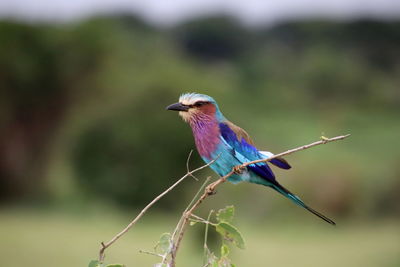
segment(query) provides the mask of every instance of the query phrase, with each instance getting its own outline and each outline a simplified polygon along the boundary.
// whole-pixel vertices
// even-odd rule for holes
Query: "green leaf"
[[[225,244],[224,243],[221,247],[221,257],[223,257],[228,256],[229,252],[230,252],[229,247]]]
[[[217,220],[220,222],[224,222],[231,223],[233,219],[234,215],[234,206],[226,206],[224,209],[220,209],[217,213]]]
[[[190,226],[192,226],[196,224],[198,222],[194,221],[190,221]]]
[[[101,263],[97,260],[94,260],[90,261],[90,262],[88,266],[89,267],[100,267],[101,265]]]
[[[216,227],[216,231],[222,235],[225,239],[233,243],[239,248],[244,249],[245,245],[244,240],[241,234],[235,227],[228,223],[224,222],[220,222],[214,227]]]
[[[125,267],[125,265],[121,264],[110,264],[105,267]]]
[[[162,254],[170,252],[172,247],[171,240],[171,234],[169,233],[163,233],[160,238],[160,239],[158,243],[158,247],[160,250]]]

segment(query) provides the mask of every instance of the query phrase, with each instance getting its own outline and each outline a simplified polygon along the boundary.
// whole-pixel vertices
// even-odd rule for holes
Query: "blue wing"
[[[239,162],[243,163],[260,159],[265,159],[268,155],[259,152],[251,143],[252,143],[247,134],[240,128],[229,122],[219,124],[222,141],[232,150],[231,153]],[[298,205],[304,208],[329,223],[335,225],[335,222],[306,205],[299,197],[292,193],[277,182],[272,171],[266,163],[258,163],[247,166],[250,173],[257,174],[255,175],[251,175],[250,182],[257,183],[272,187],[274,189],[291,200]],[[273,164],[285,169],[289,169],[290,165],[285,161],[278,161]]]
[[[237,135],[227,123],[220,123],[219,126],[222,138],[224,142],[232,148],[234,155],[241,163],[262,159],[264,158],[255,147],[251,144],[249,144],[243,136],[240,141],[238,138],[239,134]],[[275,177],[272,171],[269,166],[265,163],[258,163],[247,166],[248,170],[256,174],[260,177],[270,182],[275,181]]]

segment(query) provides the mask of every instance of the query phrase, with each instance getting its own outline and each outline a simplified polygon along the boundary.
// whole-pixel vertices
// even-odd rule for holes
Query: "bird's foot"
[[[233,167],[233,172],[236,174],[242,174],[243,172],[244,167],[243,167],[240,165]]]

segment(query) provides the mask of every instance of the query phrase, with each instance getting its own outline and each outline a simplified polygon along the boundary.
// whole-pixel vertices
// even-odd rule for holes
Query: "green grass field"
[[[245,267],[260,266],[359,266],[367,267],[400,266],[400,229],[397,221],[388,221],[364,223],[343,223],[333,227],[319,222],[305,227],[305,222],[295,221],[290,224],[279,224],[275,222],[271,224],[246,222],[242,219],[237,225],[246,240],[246,250],[232,249],[232,257],[236,265]],[[6,210],[0,211],[0,252],[1,266],[55,266],[59,267],[86,266],[90,260],[97,257],[99,242],[107,240],[129,222],[129,218],[121,214],[106,212],[102,214],[93,215],[77,214],[65,214],[32,210]],[[151,251],[161,233],[171,230],[175,222],[169,217],[148,215],[143,218],[131,231],[107,251],[106,259],[107,263],[125,263],[127,267],[142,266],[150,266],[157,262],[157,258],[139,252],[140,249]],[[201,225],[189,228],[189,233],[183,242],[183,247],[178,256],[178,266],[201,266],[202,242]]]
[[[397,118],[386,116],[384,120],[379,120],[383,114],[375,114],[376,123],[379,127],[369,128],[367,123],[359,122],[364,126],[347,130],[347,121],[352,119],[346,114],[335,129],[325,134],[332,136],[337,133],[351,133],[352,137],[345,141],[314,149],[288,158],[294,164],[294,171],[290,172],[277,171],[283,183],[306,199],[312,197],[312,192],[317,192],[328,186],[304,188],[305,184],[313,184],[310,179],[317,181],[325,177],[326,173],[335,173],[330,179],[342,181],[344,185],[353,184],[349,217],[350,221],[332,217],[339,224],[335,227],[328,225],[296,207],[290,205],[277,194],[268,193],[264,188],[243,184],[239,187],[227,184],[222,194],[216,194],[214,201],[205,203],[206,209],[232,204],[236,205],[238,218],[235,224],[242,233],[246,241],[246,250],[232,248],[233,263],[240,267],[281,266],[311,267],[315,266],[334,267],[340,266],[361,267],[400,267],[400,224],[398,220],[366,220],[378,211],[376,207],[387,206],[388,202],[377,202],[377,192],[386,188],[395,188],[397,175],[396,168],[400,152],[392,147],[397,142],[398,124],[393,123]],[[97,258],[100,241],[107,241],[127,224],[137,214],[119,212],[107,206],[100,212],[101,204],[97,204],[94,211],[87,212],[87,207],[81,207],[81,202],[67,201],[73,212],[32,209],[4,208],[0,210],[0,266],[61,267],[86,267],[89,261]],[[159,260],[153,256],[138,252],[140,250],[151,251],[162,233],[173,231],[179,212],[175,211],[168,215],[157,213],[152,210],[124,237],[107,250],[106,263],[122,263],[129,267],[153,266]],[[280,139],[274,129],[284,129],[285,124],[310,123],[306,118],[312,121],[319,121],[311,116],[275,121],[276,125],[266,132],[271,139],[288,141],[287,148],[317,140],[315,134],[328,127],[323,125],[302,128],[294,136],[290,136],[290,129],[281,131],[288,134]],[[190,228],[179,253],[177,263],[178,267],[202,266],[202,248],[203,230],[202,226],[197,225]],[[186,184],[190,190],[197,190],[198,186],[193,181]],[[377,187],[375,181],[384,177],[384,187]],[[370,150],[374,155],[374,164],[365,164],[371,161]],[[321,163],[315,164],[315,157],[324,159]],[[183,203],[177,203],[177,209],[185,207]],[[312,201],[313,206],[318,208],[318,202]],[[281,150],[285,150],[280,145],[276,145]],[[378,129],[385,129],[384,133]]]

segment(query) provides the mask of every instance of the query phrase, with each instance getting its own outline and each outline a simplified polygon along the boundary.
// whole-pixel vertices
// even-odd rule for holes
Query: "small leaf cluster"
[[[173,245],[172,237],[170,233],[163,233],[160,238],[154,249],[155,252],[150,254],[152,254],[156,256],[158,256],[164,259],[171,253]],[[162,262],[154,265],[154,267],[169,267],[169,264]]]
[[[217,257],[214,253],[210,251],[206,243],[207,237],[206,235],[205,240],[205,245],[204,243],[205,251],[205,266],[214,267],[234,267],[229,257],[230,251],[228,244],[232,244],[241,249],[245,249],[245,243],[243,238],[241,234],[237,228],[231,224],[233,220],[235,211],[233,206],[228,206],[223,209],[220,209],[216,214],[216,223],[210,222],[210,220],[204,220],[192,219],[191,226],[198,222],[206,223],[207,227],[210,226],[214,227],[217,233],[221,236],[223,241],[220,250],[220,257]],[[207,235],[207,229],[206,232]]]
[[[241,234],[236,227],[233,226],[232,223],[234,217],[235,209],[234,211],[234,206],[228,206],[223,209],[221,209],[217,212],[216,217],[216,218],[218,222],[215,226],[216,231],[223,237],[223,239],[233,243],[233,244],[239,248],[244,249],[245,247],[245,243],[243,238]]]
[[[229,259],[230,250],[229,243],[241,249],[245,249],[245,242],[239,230],[234,226],[232,224],[235,212],[234,206],[228,206],[216,212],[214,222],[210,221],[213,210],[206,220],[197,216],[190,217],[190,225],[192,226],[198,223],[202,223],[206,224],[205,240],[204,245],[204,262],[203,266],[212,267],[235,267],[230,258]],[[154,252],[142,251],[141,252],[162,258],[162,262],[154,264],[154,267],[170,267],[166,260],[173,248],[172,233],[163,233],[154,248]],[[207,239],[208,229],[210,226],[214,228],[216,232],[222,237],[222,243],[220,248],[219,257],[207,247]],[[92,260],[87,267],[125,267],[125,265],[119,264],[111,264],[107,265],[97,260]]]

